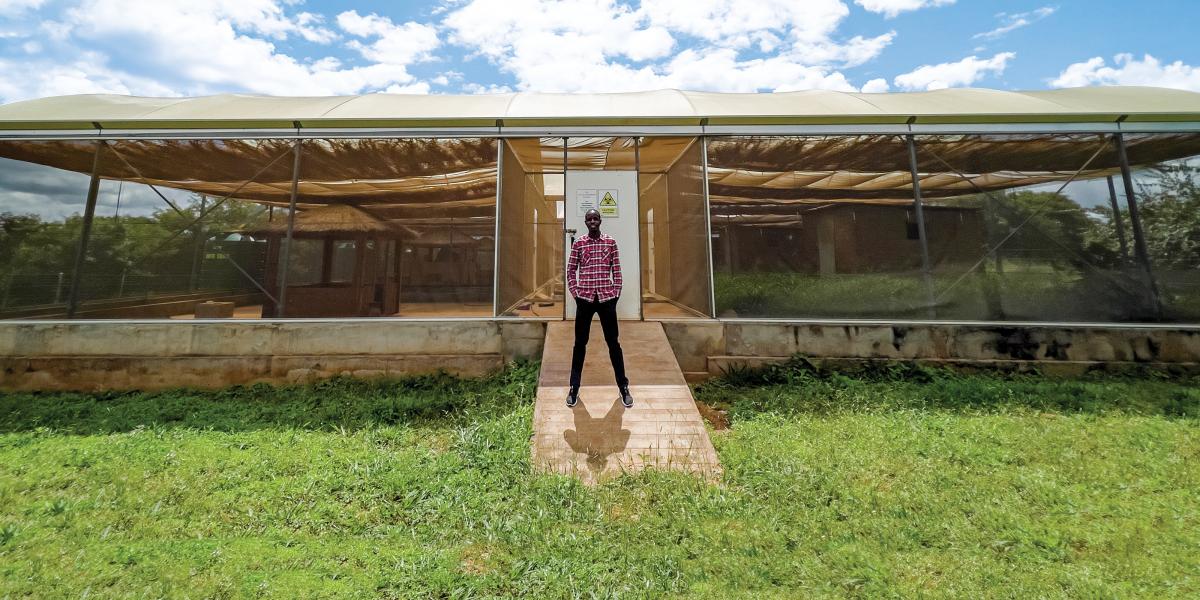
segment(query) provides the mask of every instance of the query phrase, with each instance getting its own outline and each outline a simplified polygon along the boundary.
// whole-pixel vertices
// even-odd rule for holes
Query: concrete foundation
[[[463,376],[480,376],[518,358],[540,358],[548,322],[532,320],[375,320],[345,321],[117,321],[0,322],[0,390],[58,390],[157,389],[173,387],[215,388],[238,384],[299,382],[342,374],[360,377],[394,376],[442,371]],[[779,362],[798,352],[833,365],[900,360],[978,368],[1072,374],[1098,368],[1148,367],[1173,371],[1200,369],[1200,327],[971,324],[865,324],[861,323],[716,320],[662,321],[663,328],[687,380],[698,381],[732,368]]]
[[[873,324],[838,322],[776,322],[727,320],[663,322],[664,328],[689,380],[696,381],[738,366],[753,367],[781,361],[797,353],[822,359],[829,364],[851,364],[875,361],[903,360],[929,364],[946,364],[1004,370],[1025,370],[1036,368],[1041,372],[1076,373],[1096,368],[1117,369],[1137,365],[1169,370],[1196,370],[1200,364],[1200,326],[1171,327],[1114,325],[972,324],[939,323],[923,324]]]
[[[0,322],[0,390],[17,391],[48,390],[159,389],[177,387],[216,388],[239,384],[303,382],[338,375],[374,378],[444,371],[459,376],[479,376],[498,369],[518,358],[539,359],[546,330],[543,322],[510,322],[490,320],[430,321],[377,320],[334,322],[175,321],[171,322]]]

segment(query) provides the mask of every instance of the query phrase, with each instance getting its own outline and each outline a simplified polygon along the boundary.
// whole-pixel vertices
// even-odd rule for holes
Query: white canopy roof
[[[1149,87],[1095,87],[1041,91],[1015,92],[980,89],[956,89],[911,93],[867,94],[820,90],[762,94],[735,94],[665,90],[632,93],[588,94],[521,93],[488,95],[417,95],[373,94],[337,97],[276,97],[236,94],[189,98],[157,98],[110,95],[76,95],[29,100],[0,106],[0,129],[52,129],[261,128],[320,127],[427,127],[557,125],[827,124],[1099,122],[1130,121],[1200,121],[1200,93]]]

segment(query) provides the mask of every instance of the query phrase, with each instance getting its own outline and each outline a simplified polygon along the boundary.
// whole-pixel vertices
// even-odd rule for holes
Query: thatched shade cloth
[[[351,202],[386,209],[435,210],[441,208],[472,207],[479,211],[495,204],[497,139],[320,139],[304,141],[297,198],[300,207],[313,207],[332,202]],[[272,139],[190,140],[136,140],[111,141],[101,159],[100,177],[179,189],[220,197],[228,195],[279,207],[289,204],[292,184],[292,140]],[[94,160],[95,143],[72,140],[36,141],[0,140],[0,157],[46,165],[89,174]]]

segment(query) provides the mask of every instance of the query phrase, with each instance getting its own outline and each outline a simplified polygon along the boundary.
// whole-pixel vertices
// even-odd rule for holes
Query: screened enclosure
[[[80,198],[87,198],[88,177],[95,167],[96,201],[90,218],[79,207],[57,228],[34,210],[24,214],[4,210],[7,229],[24,222],[42,235],[22,236],[6,254],[13,266],[7,281],[18,283],[24,276],[14,260],[41,245],[60,245],[58,263],[40,268],[38,286],[46,286],[46,271],[53,273],[55,291],[9,302],[23,308],[12,317],[193,318],[198,303],[216,303],[214,316],[239,317],[491,316],[495,253],[496,139],[122,140],[99,142],[53,141],[0,141],[7,182],[58,187],[74,182]],[[71,220],[91,222],[86,233]],[[40,177],[39,181],[17,179],[20,173]]]
[[[1119,137],[1109,134],[959,134],[710,138],[708,170],[718,317],[815,317],[1008,321],[1137,322],[1194,320],[1197,260],[1182,248],[1200,233],[1186,216],[1189,201],[1195,215],[1197,134],[1143,134],[1125,140],[1131,165],[1132,192],[1125,191]],[[1142,203],[1158,223],[1137,233],[1130,217],[1130,192],[1134,210]],[[1139,254],[1135,241],[1138,234],[1159,251]],[[1164,208],[1175,213],[1173,234],[1162,221]]]
[[[572,173],[634,173],[638,298],[644,319],[839,319],[1019,322],[1200,323],[1200,95],[1169,90],[1106,88],[1020,93],[960,89],[921,94],[710,94],[674,91],[586,95],[519,94],[478,98],[372,95],[343,99],[217,97],[187,100],[93,96],[43,99],[0,107],[0,318],[466,318],[561,319],[566,313],[564,255],[572,239],[565,216]]]

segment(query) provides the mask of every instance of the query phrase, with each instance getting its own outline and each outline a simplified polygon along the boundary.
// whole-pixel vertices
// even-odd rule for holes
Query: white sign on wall
[[[589,209],[598,209],[598,194],[599,190],[595,189],[577,189],[575,198],[578,216],[584,216]]]

